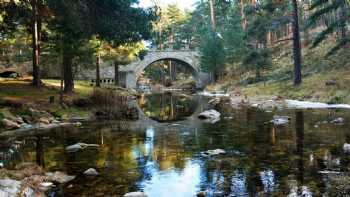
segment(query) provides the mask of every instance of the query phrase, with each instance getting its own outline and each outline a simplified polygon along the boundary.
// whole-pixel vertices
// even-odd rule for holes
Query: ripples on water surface
[[[214,124],[201,122],[194,115],[206,108],[203,99],[197,97],[162,95],[150,95],[141,99],[139,103],[144,115],[151,118],[136,122],[111,122],[86,124],[80,128],[57,129],[45,134],[34,136],[23,136],[13,140],[23,142],[5,163],[10,168],[19,163],[40,161],[48,171],[61,170],[78,177],[69,184],[61,187],[57,195],[72,196],[119,196],[132,191],[144,191],[149,197],[190,197],[201,191],[206,191],[209,196],[302,196],[319,196],[328,191],[327,177],[318,172],[326,170],[348,172],[350,159],[342,150],[343,143],[350,143],[350,132],[349,127],[350,115],[349,111],[314,110],[298,111],[290,110],[267,112],[251,109],[232,109],[226,106],[221,107],[222,119]],[[100,149],[89,148],[75,153],[65,153],[65,147],[78,142],[100,144]],[[269,122],[275,114],[289,115],[292,119],[291,123],[284,127],[275,127]],[[203,157],[200,152],[219,148],[226,150],[227,154],[213,157]],[[90,178],[81,175],[87,168],[94,168],[101,173],[98,177]],[[337,125],[324,122],[338,117],[344,117],[346,121],[344,125]]]

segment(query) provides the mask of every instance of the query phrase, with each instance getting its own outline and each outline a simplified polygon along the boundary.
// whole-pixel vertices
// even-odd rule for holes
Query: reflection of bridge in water
[[[157,124],[158,123],[168,123],[181,121],[185,121],[193,119],[197,119],[197,115],[205,109],[207,105],[207,102],[203,101],[202,97],[198,95],[186,95],[178,93],[163,93],[159,94],[142,95],[140,99],[131,103],[134,107],[135,105],[138,110],[139,114],[139,120]]]
[[[209,79],[209,75],[201,70],[200,65],[199,59],[199,55],[197,51],[187,50],[167,50],[163,51],[149,51],[147,55],[141,60],[138,60],[120,69],[121,73],[121,81],[126,87],[131,88],[135,88],[137,85],[137,80],[145,69],[150,65],[155,62],[163,60],[171,60],[178,61],[184,63],[184,65],[188,67],[192,74],[194,79],[195,79],[197,88],[204,88],[207,84]]]

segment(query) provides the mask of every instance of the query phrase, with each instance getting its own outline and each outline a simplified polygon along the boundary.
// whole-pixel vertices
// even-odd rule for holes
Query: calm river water
[[[21,162],[38,162],[44,166],[47,171],[61,171],[78,176],[75,180],[57,189],[53,196],[123,196],[126,192],[143,191],[150,197],[192,197],[201,191],[206,191],[208,196],[320,196],[329,190],[329,182],[326,175],[319,172],[326,171],[348,172],[350,165],[350,156],[343,152],[343,143],[350,143],[350,112],[338,110],[276,110],[268,112],[250,108],[234,109],[226,105],[217,108],[222,114],[221,120],[213,124],[199,120],[195,115],[208,108],[206,104],[208,100],[197,96],[163,94],[143,96],[138,102],[144,119],[136,122],[104,122],[84,124],[79,128],[57,129],[47,133],[34,136],[24,136],[10,139],[21,143],[14,152],[12,157],[6,161],[5,165],[10,168]],[[100,148],[89,148],[73,153],[66,153],[65,147],[79,142],[99,144]],[[275,114],[291,116],[291,123],[278,128],[269,122]],[[201,152],[214,149],[224,149],[227,154],[205,158]],[[87,177],[82,174],[87,168],[94,168],[101,174],[96,177]],[[345,117],[345,125],[333,124],[328,122],[338,117]]]

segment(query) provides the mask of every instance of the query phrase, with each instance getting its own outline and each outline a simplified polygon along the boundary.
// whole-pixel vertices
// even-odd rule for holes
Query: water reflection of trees
[[[87,179],[83,176],[79,176],[73,181],[74,187],[66,190],[69,195],[95,195],[96,193],[120,195],[132,190],[137,190],[146,182],[151,180],[161,172],[180,174],[189,167],[189,160],[195,160],[200,166],[200,189],[220,193],[225,196],[247,194],[253,196],[257,194],[286,196],[294,192],[298,195],[306,189],[316,196],[322,195],[327,189],[319,170],[337,170],[348,171],[349,167],[348,156],[343,153],[341,148],[347,134],[345,127],[329,127],[318,129],[313,128],[314,120],[308,118],[310,112],[294,111],[286,112],[292,119],[292,123],[284,127],[275,127],[268,123],[273,115],[260,111],[246,109],[236,113],[235,120],[223,120],[217,124],[201,123],[196,128],[176,127],[156,127],[145,130],[131,129],[121,123],[102,124],[97,126],[61,129],[42,135],[18,138],[25,141],[19,153],[18,161],[36,161],[48,170],[62,170],[72,174],[78,175],[88,168],[92,167],[97,169],[102,175],[94,179]],[[79,142],[100,144],[100,149],[89,149],[73,154],[65,153],[64,147]],[[213,159],[200,157],[198,152],[218,148],[223,148],[227,150],[228,154]],[[334,163],[339,160],[339,164]]]

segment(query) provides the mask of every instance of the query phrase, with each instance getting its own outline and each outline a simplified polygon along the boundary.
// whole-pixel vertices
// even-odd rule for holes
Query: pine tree
[[[347,44],[349,40],[347,34],[347,27],[349,23],[349,13],[348,9],[349,9],[347,0],[314,0],[310,8],[313,12],[310,17],[308,21],[308,26],[311,27],[319,26],[320,21],[324,21],[326,27],[319,33],[318,33],[313,42],[312,47],[316,47],[330,36],[336,33],[338,39],[336,45],[328,52],[331,54],[343,46]]]

